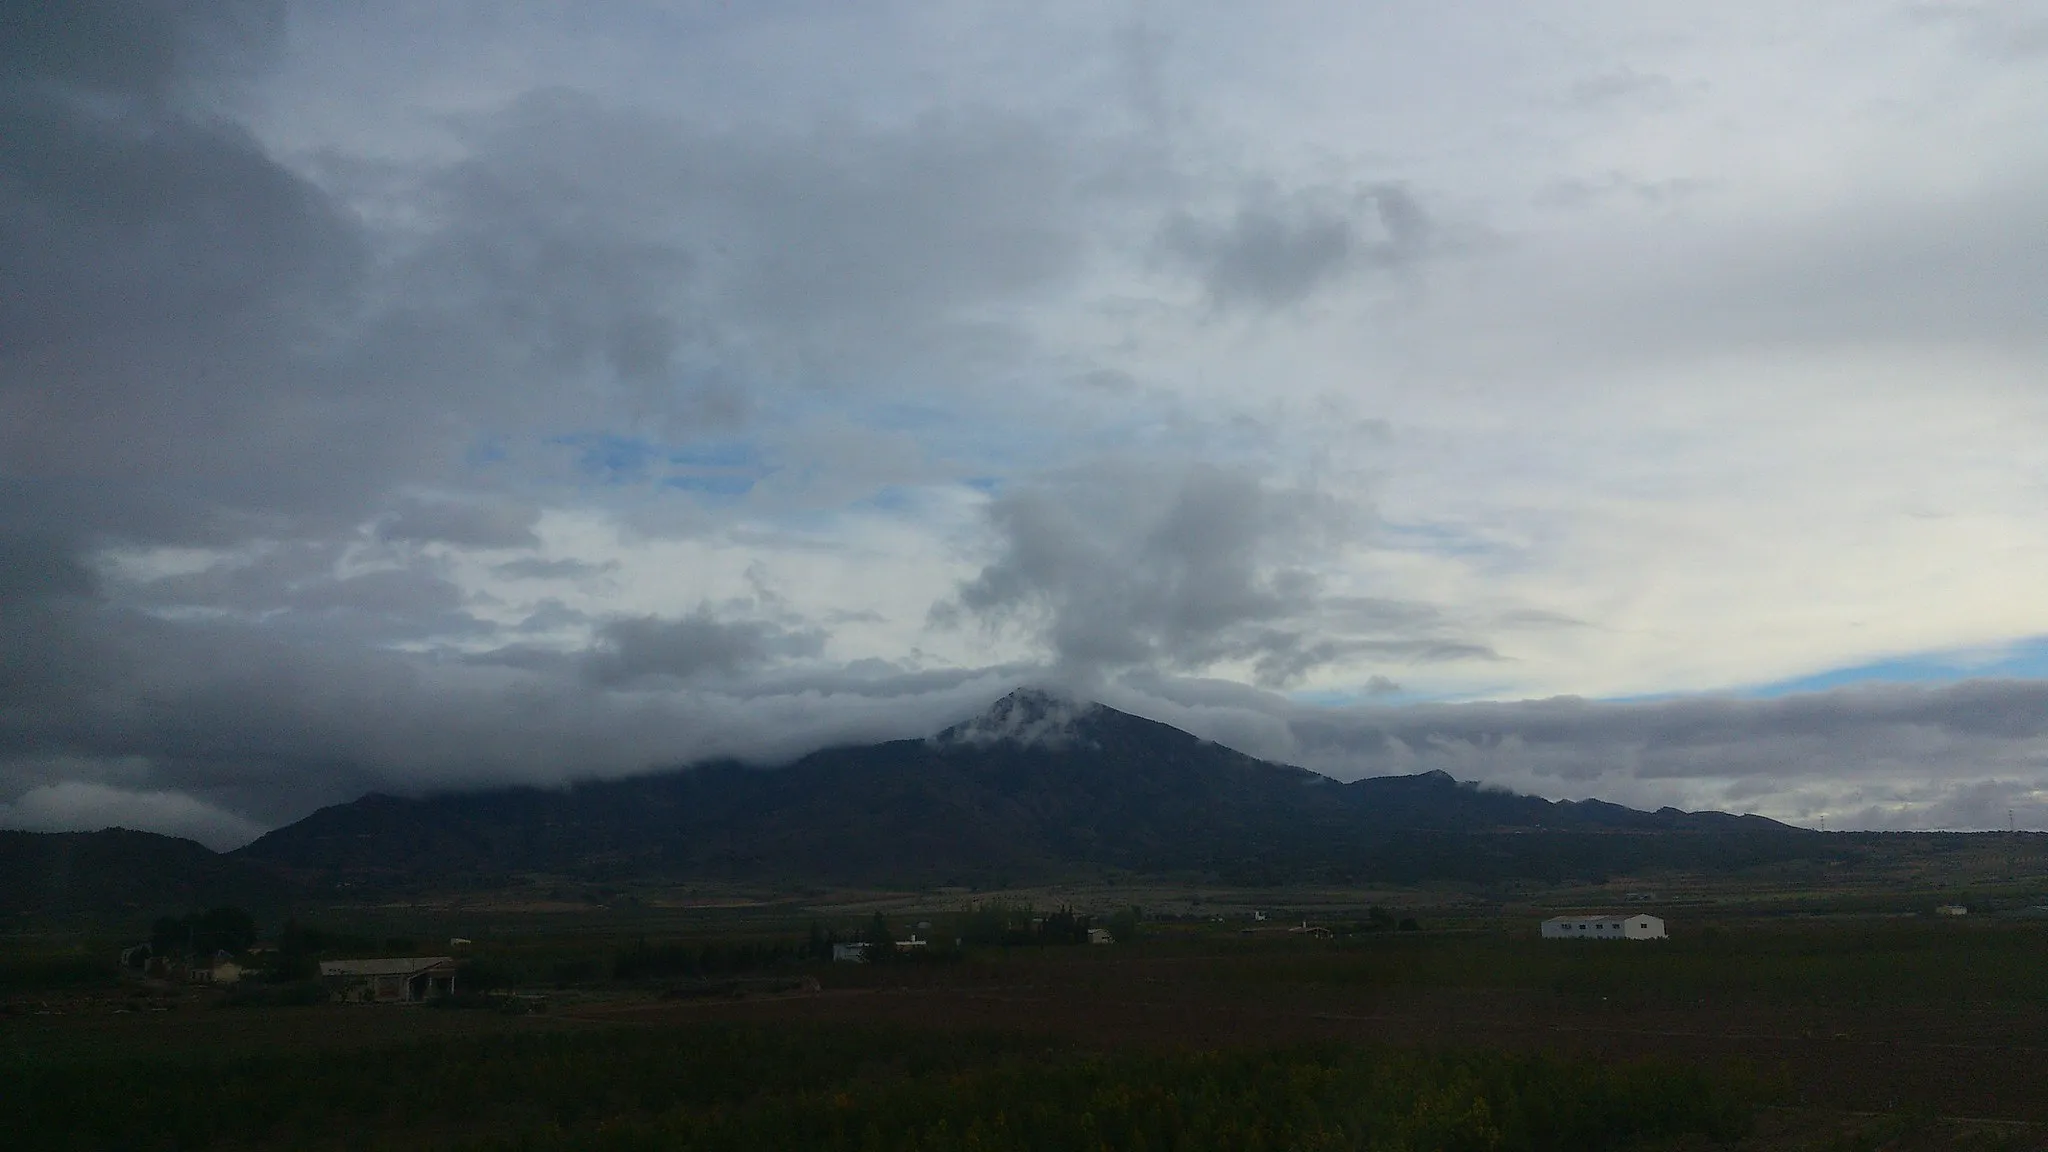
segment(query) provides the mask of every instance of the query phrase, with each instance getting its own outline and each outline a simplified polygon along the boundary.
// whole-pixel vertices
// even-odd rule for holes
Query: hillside
[[[256,840],[236,855],[293,872],[388,882],[485,883],[517,873],[543,872],[595,879],[714,877],[768,881],[992,884],[1111,872],[1191,875],[1231,882],[1564,879],[1657,867],[1720,869],[1801,855],[1809,833],[1755,817],[1632,810],[1612,804],[1558,802],[1479,788],[1439,773],[1342,783],[1299,768],[1268,763],[1135,715],[1024,690],[933,738],[822,750],[773,771],[723,763],[560,790],[517,789],[413,799],[375,795],[326,809]]]
[[[268,869],[212,851],[193,841],[151,833],[115,828],[95,832],[61,833],[0,831],[0,913],[53,916],[129,914],[145,917],[219,905],[267,907],[289,899],[291,889]]]

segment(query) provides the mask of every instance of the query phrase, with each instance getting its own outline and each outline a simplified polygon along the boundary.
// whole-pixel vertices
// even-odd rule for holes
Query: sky
[[[405,794],[628,775],[727,755],[769,768],[826,744],[928,735],[1021,684],[1050,685],[1341,778],[1434,770],[1546,796],[1751,812],[1831,828],[2048,828],[2048,61],[2048,3],[2032,0],[1219,4],[364,0],[0,0],[0,543],[0,827],[162,830],[224,848],[371,789]]]

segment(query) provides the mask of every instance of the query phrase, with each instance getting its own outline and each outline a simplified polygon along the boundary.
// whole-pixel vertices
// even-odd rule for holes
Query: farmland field
[[[1318,1147],[1506,1148],[1718,1145],[1764,1148],[2042,1147],[2048,1119],[2048,925],[2025,920],[1721,916],[1657,942],[1543,942],[1523,923],[1457,919],[1416,931],[1362,931],[1321,940],[1271,924],[1156,923],[1113,947],[984,946],[880,965],[803,960],[797,919],[712,920],[651,938],[561,923],[479,942],[472,970],[498,969],[505,996],[461,1010],[321,1004],[229,1006],[218,994],[73,980],[41,991],[12,987],[0,1025],[1,1120],[22,1147],[762,1147],[790,1140],[832,1147]]]

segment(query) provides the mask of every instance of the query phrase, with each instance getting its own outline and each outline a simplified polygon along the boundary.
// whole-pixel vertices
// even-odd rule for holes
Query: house
[[[433,997],[452,994],[455,990],[456,962],[444,956],[330,961],[322,961],[319,966],[320,976],[341,1001],[396,1003],[420,1002]]]
[[[1545,920],[1541,926],[1541,937],[1547,939],[1666,939],[1665,923],[1661,918],[1644,913],[1625,917],[1612,915],[1560,916]]]
[[[1968,914],[1968,906],[1957,904],[1946,904],[1937,907],[1934,913],[1938,916],[1960,917]]]
[[[1106,945],[1116,943],[1113,935],[1108,929],[1091,927],[1087,931],[1087,942],[1092,945]]]
[[[243,974],[243,968],[225,951],[217,953],[208,961],[188,964],[187,983],[227,985],[237,983]]]
[[[853,942],[851,943],[833,943],[832,948],[832,961],[842,963],[867,963],[869,945],[864,942]]]
[[[896,952],[907,953],[928,949],[928,941],[912,933],[908,939],[893,942]]]

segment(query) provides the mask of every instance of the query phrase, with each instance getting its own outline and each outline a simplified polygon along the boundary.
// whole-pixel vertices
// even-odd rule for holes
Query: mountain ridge
[[[553,790],[514,788],[413,799],[377,794],[321,810],[237,850],[235,856],[292,872],[394,882],[483,882],[519,873],[849,883],[1006,883],[1090,873],[1175,874],[1250,882],[1584,875],[1614,869],[1782,858],[1804,831],[1753,816],[1630,809],[1598,801],[1555,801],[1462,783],[1441,772],[1341,782],[1300,767],[1269,762],[1099,703],[1027,688],[1005,696],[977,715],[925,738],[821,749],[777,769],[756,769],[725,761]],[[1715,845],[1646,847],[1621,833],[1703,835]]]
[[[114,827],[96,831],[46,833],[0,829],[0,913],[65,916],[126,912],[141,915],[227,904],[268,908],[289,900],[294,886],[255,862],[216,852],[192,840],[143,831]]]

